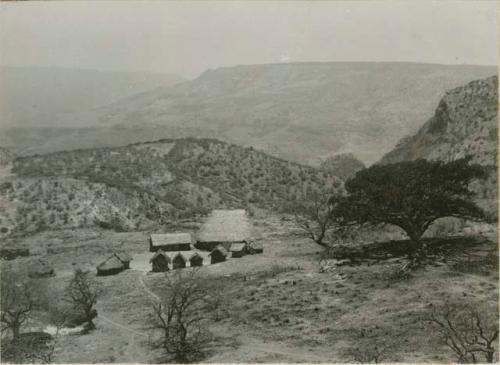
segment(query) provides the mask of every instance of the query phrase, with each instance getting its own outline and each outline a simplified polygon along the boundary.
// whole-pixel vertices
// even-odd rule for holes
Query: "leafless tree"
[[[48,316],[49,323],[55,328],[55,333],[52,335],[50,340],[41,341],[34,338],[24,341],[23,354],[23,358],[32,363],[43,364],[47,364],[54,363],[56,352],[56,348],[59,342],[61,329],[65,326],[66,322],[70,316],[70,309],[64,306],[59,303],[59,296],[55,297],[47,298],[43,309]]]
[[[454,352],[457,358],[460,363],[473,363],[482,362],[493,363],[495,360],[495,355],[498,335],[499,331],[498,326],[498,317],[493,320],[487,317],[489,313],[479,312],[477,306],[467,305],[460,305],[445,303],[441,308],[433,310],[428,319],[438,328],[443,342],[448,347]]]
[[[338,235],[345,231],[345,227],[342,223],[342,218],[336,216],[335,211],[337,203],[341,197],[338,193],[331,191],[316,191],[308,193],[304,201],[293,204],[292,209],[297,226],[307,233],[310,238],[319,245],[326,247],[329,245],[325,241],[327,234],[334,233]]]
[[[34,306],[34,302],[31,289],[29,286],[27,281],[19,278],[19,276],[15,276],[6,270],[2,270],[1,279],[1,298],[0,319],[2,327],[1,328],[2,332],[10,331],[12,336],[12,340],[15,341],[19,338],[22,327],[30,317]]]
[[[56,329],[56,335],[52,336],[47,333],[41,332],[29,332],[23,333],[21,330],[24,324],[30,320],[35,310],[48,313],[53,324],[58,328],[62,327],[64,320],[59,322],[52,321],[51,311],[55,313],[53,306],[50,306],[46,293],[47,288],[44,281],[38,282],[34,286],[34,281],[24,278],[21,273],[14,273],[6,269],[2,270],[1,283],[1,311],[2,331],[9,330],[11,339],[3,338],[1,347],[2,359],[6,361],[20,363],[49,363],[53,362],[55,349],[59,332]],[[62,318],[60,311],[57,318]],[[57,297],[52,300],[56,301]]]
[[[39,364],[46,364],[53,363],[55,358],[55,351],[59,335],[58,329],[55,334],[56,335],[51,336],[45,333],[38,332],[23,334],[22,338],[19,340],[10,344],[10,358],[17,362]]]
[[[72,307],[75,314],[81,318],[86,325],[86,330],[89,331],[95,328],[95,325],[92,320],[97,316],[97,312],[94,308],[97,302],[99,291],[95,282],[89,277],[89,272],[85,272],[80,269],[76,269],[70,282],[66,289],[66,294],[65,299]]]
[[[197,274],[198,270],[192,269],[165,274],[167,279],[162,290],[164,294],[161,302],[153,305],[152,322],[154,330],[158,330],[161,334],[160,339],[154,346],[164,348],[167,354],[172,355],[175,362],[182,363],[188,363],[200,359],[212,339],[207,327],[213,313],[217,312],[219,300],[210,295],[210,291],[203,283],[201,279]]]

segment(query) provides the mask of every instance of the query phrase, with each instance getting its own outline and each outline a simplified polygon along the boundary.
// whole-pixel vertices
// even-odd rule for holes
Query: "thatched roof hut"
[[[30,264],[30,266],[28,272],[28,276],[31,278],[43,278],[48,277],[55,276],[54,270],[45,260],[39,259],[37,260],[33,260]]]
[[[211,258],[211,264],[215,264],[221,262],[226,261],[227,255],[228,257],[228,252],[223,245],[218,245],[218,246],[214,248],[215,249],[211,251],[209,255]]]
[[[152,265],[152,271],[155,272],[165,272],[169,270],[169,264],[171,263],[171,259],[170,258],[163,250],[159,249],[153,256],[149,261]]]
[[[196,267],[203,266],[203,257],[198,253],[196,252],[192,254],[189,259],[191,268],[192,267]]]
[[[232,243],[230,249],[232,259],[233,258],[238,258],[244,256],[246,253],[246,243]]]
[[[97,276],[113,275],[118,273],[124,270],[125,266],[121,260],[114,254],[107,259],[97,266]]]
[[[241,210],[213,210],[207,220],[203,225],[197,235],[197,242],[195,246],[200,249],[212,251],[215,247],[221,244],[228,250],[232,243],[242,243],[251,241],[252,231],[252,227],[245,210],[239,209]]]
[[[187,259],[179,252],[173,257],[172,262],[173,269],[178,269],[185,268],[186,266]]]
[[[250,242],[247,246],[247,252],[250,254],[258,254],[263,253],[264,248],[262,242],[254,241],[252,242]]]
[[[125,269],[129,269],[130,267],[130,262],[132,259],[132,258],[129,254],[125,253],[121,252],[123,253],[115,253],[115,255],[123,264]]]
[[[151,234],[150,239],[150,251],[155,253],[158,249],[162,249],[164,251],[188,251],[191,249],[192,239],[191,235],[188,233],[166,233],[164,234]]]

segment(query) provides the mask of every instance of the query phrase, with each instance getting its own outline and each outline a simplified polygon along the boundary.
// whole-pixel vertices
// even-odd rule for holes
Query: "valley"
[[[414,134],[423,123],[431,117],[440,99],[446,91],[474,80],[491,76],[496,73],[495,67],[379,62],[311,62],[305,63],[246,65],[208,70],[192,80],[150,89],[109,103],[84,110],[57,114],[53,113],[48,121],[18,117],[11,124],[0,123],[0,145],[11,149],[21,155],[39,154],[71,149],[118,146],[164,138],[213,138],[243,146],[256,148],[272,155],[304,164],[317,166],[326,158],[344,153],[352,153],[366,165],[377,161],[403,137]],[[24,104],[17,94],[7,94],[16,102],[10,105]]]
[[[184,232],[196,237],[212,209],[244,209],[253,231],[252,241],[261,244],[264,252],[236,258],[232,252],[225,262],[209,263],[212,252],[198,250],[205,263],[198,269],[199,285],[219,301],[216,310],[199,313],[211,317],[205,324],[209,336],[198,359],[208,363],[339,362],[423,362],[450,363],[457,355],[444,343],[431,315],[447,305],[467,304],[481,311],[488,324],[497,323],[498,281],[496,154],[497,78],[475,81],[447,92],[432,117],[415,135],[405,139],[368,169],[355,152],[325,158],[317,167],[282,158],[250,146],[242,146],[218,139],[193,137],[156,139],[116,146],[84,148],[39,154],[18,154],[9,148],[0,149],[0,232],[3,270],[26,278],[41,291],[39,303],[22,329],[36,334],[51,331],[54,363],[162,363],[175,361],[157,344],[162,334],[155,327],[154,307],[167,293],[163,286],[179,274],[192,272],[192,268],[178,269],[163,273],[151,273],[149,238],[152,233]],[[484,219],[467,219],[453,214],[433,221],[423,235],[427,259],[410,270],[412,242],[408,240],[408,230],[392,225],[356,225],[344,236],[331,232],[325,236],[326,245],[316,244],[306,230],[320,222],[324,202],[313,200],[345,195],[350,180],[383,166],[394,166],[396,177],[384,184],[397,184],[399,169],[421,158],[446,163],[468,156],[487,179],[472,181],[466,207],[476,204],[485,211]],[[66,295],[68,285],[79,268],[99,289],[93,330],[64,327],[60,333],[55,329],[50,307]],[[130,268],[108,276],[96,275],[96,266],[117,252],[131,256]],[[29,256],[7,257],[4,252],[29,252]],[[53,270],[53,275],[36,268],[36,261]],[[301,227],[298,218],[302,214],[310,224]],[[456,186],[443,184],[442,195]],[[222,232],[237,231],[235,227],[221,227]],[[308,205],[317,216],[306,216]],[[303,203],[304,212],[291,209]],[[416,204],[411,198],[400,206]],[[437,184],[429,184],[429,195]]]

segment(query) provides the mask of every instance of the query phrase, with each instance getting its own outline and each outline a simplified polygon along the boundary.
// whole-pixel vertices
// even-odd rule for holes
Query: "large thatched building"
[[[192,239],[190,233],[167,233],[165,234],[151,234],[150,239],[150,252],[155,252],[160,249],[164,251],[187,251],[191,250]]]
[[[197,235],[195,247],[199,249],[211,251],[215,249],[218,245],[222,245],[228,251],[233,243],[246,243],[250,242],[252,234],[252,228],[245,210],[213,210],[207,220],[203,225]]]

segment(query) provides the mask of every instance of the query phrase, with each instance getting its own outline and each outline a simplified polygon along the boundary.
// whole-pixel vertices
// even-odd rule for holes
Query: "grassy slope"
[[[366,263],[356,266],[344,266],[331,273],[318,273],[319,248],[279,217],[266,215],[252,220],[262,235],[265,251],[263,255],[250,256],[203,268],[203,276],[220,290],[226,300],[224,307],[228,315],[210,328],[217,337],[207,361],[212,362],[350,362],[349,348],[382,343],[387,348],[385,361],[430,362],[450,362],[456,360],[448,350],[437,345],[437,335],[421,318],[429,309],[428,304],[452,299],[464,302],[480,302],[496,305],[498,296],[498,269],[487,265],[484,254],[498,255],[494,243],[451,250],[449,265],[430,267],[417,271],[408,281],[394,282],[387,278],[400,263],[387,261]],[[90,335],[63,337],[56,361],[67,362],[142,362],[159,360],[160,353],[151,349],[148,344],[147,320],[152,296],[145,289],[140,280],[154,293],[163,274],[147,274],[133,269],[141,266],[132,260],[132,270],[110,277],[96,278],[105,289],[98,305],[97,330]],[[56,268],[57,276],[47,280],[54,286],[61,288],[67,280],[73,263],[91,268],[112,250],[124,250],[133,254],[137,261],[147,251],[146,236],[142,233],[115,233],[108,231],[77,230],[73,231],[45,232],[25,239],[17,243],[36,249],[35,253],[48,259]],[[79,252],[69,259],[66,251],[68,242],[72,242]],[[469,265],[462,250],[478,260]],[[16,264],[21,264],[29,259],[17,259]]]

